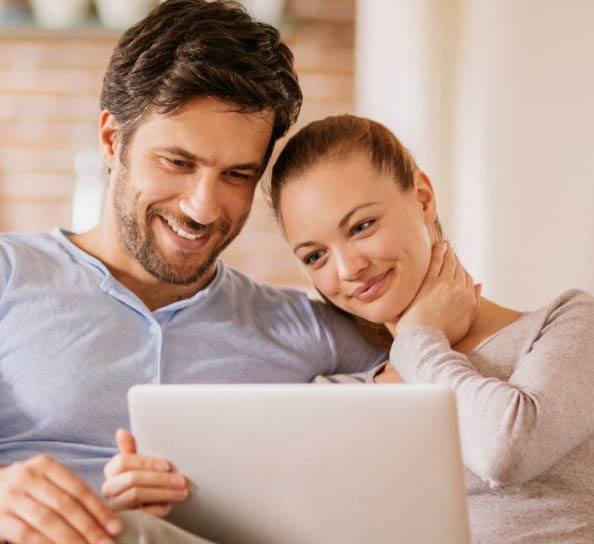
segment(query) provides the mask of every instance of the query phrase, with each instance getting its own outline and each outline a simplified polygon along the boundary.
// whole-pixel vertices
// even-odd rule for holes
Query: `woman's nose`
[[[336,253],[336,259],[338,275],[341,280],[346,281],[353,281],[359,279],[362,273],[365,271],[369,264],[369,260],[364,255],[357,251],[353,250],[343,250]]]

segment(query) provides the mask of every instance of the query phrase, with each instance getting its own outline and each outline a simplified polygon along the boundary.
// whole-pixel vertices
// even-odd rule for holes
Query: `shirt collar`
[[[119,290],[123,290],[131,295],[135,296],[122,284],[114,278],[107,267],[98,259],[92,256],[73,243],[68,237],[74,233],[65,229],[56,228],[51,232],[51,236],[59,242],[66,251],[85,266],[99,273],[103,280],[101,286],[106,291],[110,288],[114,287]],[[200,290],[191,297],[177,301],[166,306],[157,309],[155,312],[172,311],[181,309],[210,297],[219,289],[224,277],[226,274],[226,268],[222,261],[217,260],[215,264],[216,269],[214,277],[207,286]]]

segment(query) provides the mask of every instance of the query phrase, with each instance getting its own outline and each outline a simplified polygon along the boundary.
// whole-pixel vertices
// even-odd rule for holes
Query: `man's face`
[[[119,234],[128,252],[145,270],[158,279],[169,284],[190,285],[210,271],[218,255],[240,232],[248,216],[272,131],[273,113],[267,111],[251,114],[233,112],[228,105],[213,98],[201,98],[188,103],[177,113],[167,116],[152,113],[137,129],[128,145],[124,162],[115,161],[112,176],[112,204]]]

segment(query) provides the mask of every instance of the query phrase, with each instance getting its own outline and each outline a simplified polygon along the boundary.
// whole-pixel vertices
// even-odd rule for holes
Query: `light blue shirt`
[[[195,296],[153,311],[113,277],[102,263],[72,244],[63,231],[56,230],[51,234],[0,234],[0,464],[10,464],[42,452],[50,454],[83,477],[96,491],[100,488],[104,463],[115,453],[114,434],[117,427],[129,427],[126,399],[128,388],[138,383],[248,383],[309,382],[318,374],[350,373],[369,369],[386,358],[362,341],[353,323],[299,291],[259,285],[218,261],[215,279]]]

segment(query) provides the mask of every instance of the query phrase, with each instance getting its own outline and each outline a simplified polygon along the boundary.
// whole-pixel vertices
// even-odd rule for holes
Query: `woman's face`
[[[393,322],[409,305],[418,291],[429,266],[436,213],[434,196],[430,181],[422,172],[415,173],[415,187],[404,191],[389,174],[379,173],[364,153],[358,151],[345,159],[325,159],[298,177],[290,180],[281,191],[280,210],[287,238],[296,255],[304,265],[315,287],[333,303],[348,312],[377,323]]]

